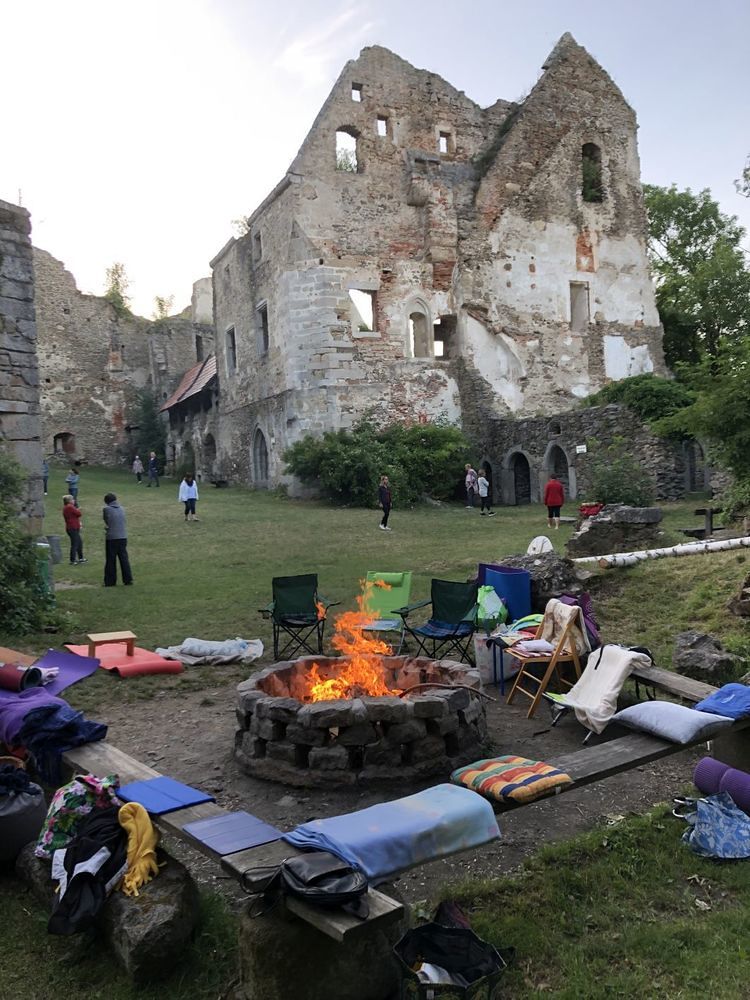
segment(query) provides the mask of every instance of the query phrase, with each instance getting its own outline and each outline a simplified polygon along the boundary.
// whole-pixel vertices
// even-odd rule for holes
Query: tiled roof
[[[167,410],[190,397],[195,395],[208,386],[212,379],[216,378],[217,372],[216,359],[214,355],[209,355],[204,361],[199,362],[185,373],[177,389],[161,407],[160,412]]]

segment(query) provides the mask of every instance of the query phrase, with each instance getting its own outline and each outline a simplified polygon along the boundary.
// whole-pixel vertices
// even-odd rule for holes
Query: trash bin
[[[50,565],[51,553],[51,547],[49,543],[45,541],[38,541],[36,545],[38,576],[45,592],[51,596],[54,591],[51,575]]]
[[[485,574],[485,583],[493,587],[499,597],[503,599],[508,609],[510,621],[516,621],[531,613],[531,580],[529,572],[519,568],[497,566],[499,567],[487,567]]]
[[[61,540],[60,536],[50,535],[45,537],[50,548],[51,561],[54,566],[62,562],[62,555]]]

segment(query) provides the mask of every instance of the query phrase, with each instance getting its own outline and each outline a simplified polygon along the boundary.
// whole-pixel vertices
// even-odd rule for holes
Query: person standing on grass
[[[142,461],[138,455],[136,455],[132,465],[132,473],[136,476],[137,484],[142,484],[142,476],[144,471],[144,467]]]
[[[119,561],[123,584],[130,585],[134,582],[127,550],[127,532],[125,511],[117,501],[116,495],[112,493],[107,493],[104,498],[103,519],[106,527],[104,583],[105,587],[115,586],[117,582],[117,562]]]
[[[180,484],[178,497],[180,502],[184,503],[185,517],[185,522],[192,521],[199,521],[196,515],[196,504],[199,498],[197,484],[194,479],[194,475],[190,473],[185,476]]]
[[[383,511],[383,515],[379,526],[381,530],[391,531],[392,530],[388,525],[388,520],[392,504],[392,498],[388,475],[381,476],[378,492],[379,504]]]
[[[480,513],[483,517],[487,511],[488,516],[495,516],[495,512],[491,508],[491,503],[489,493],[489,482],[486,475],[486,469],[480,468],[477,484],[478,491],[480,499]]]
[[[66,494],[63,498],[63,505],[62,512],[65,524],[66,532],[70,540],[70,566],[88,562],[83,556],[83,547],[81,535],[81,523],[82,511],[75,503],[72,495]]]
[[[151,450],[148,462],[148,481],[147,486],[150,487],[154,482],[157,488],[159,487],[159,472],[157,456],[155,452]]]
[[[475,507],[475,497],[478,480],[477,473],[468,462],[465,467],[466,510]]]
[[[561,509],[565,501],[564,487],[561,481],[552,472],[544,490],[544,503],[547,507],[548,521],[548,527],[559,529]]]
[[[45,496],[48,494],[48,488],[49,466],[47,459],[43,457],[41,465],[41,472],[43,483],[43,492]]]
[[[65,481],[69,488],[69,493],[73,498],[74,503],[77,503],[79,488],[80,475],[78,467],[73,466],[66,477]]]

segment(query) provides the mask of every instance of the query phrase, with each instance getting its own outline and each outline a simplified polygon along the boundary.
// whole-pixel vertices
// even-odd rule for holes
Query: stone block
[[[242,690],[242,684],[237,689],[237,708],[249,714],[254,714],[258,702],[266,697],[264,693],[253,687],[253,688]]]
[[[426,733],[426,726],[424,721],[420,719],[412,719],[407,722],[390,726],[387,731],[386,738],[388,743],[392,746],[400,745],[404,743],[408,743],[422,738]]]
[[[726,650],[718,639],[709,635],[690,630],[677,635],[673,655],[673,667],[677,673],[718,686],[726,682],[737,680],[746,668],[745,662],[741,657]]]
[[[459,725],[459,721],[457,715],[447,715],[438,719],[433,718],[426,721],[426,730],[429,735],[436,735],[443,736],[447,734],[457,732]]]
[[[252,735],[264,740],[273,740],[277,741],[283,739],[285,732],[285,724],[268,719],[259,719],[256,714],[251,721],[250,732]]]
[[[33,284],[26,280],[15,280],[0,277],[0,296],[16,300],[22,302],[29,302],[33,301]]]
[[[394,746],[389,743],[385,738],[365,747],[364,760],[365,768],[372,766],[387,766],[396,767],[400,766],[402,759],[400,745]]]
[[[256,709],[256,713],[259,717],[287,723],[294,721],[300,708],[302,707],[302,703],[296,699],[287,697],[279,698],[266,698],[262,701],[258,702]]]
[[[347,727],[341,730],[337,738],[338,743],[344,746],[364,746],[378,741],[379,737],[373,725],[369,723],[359,723],[353,726]]]
[[[450,711],[453,712],[467,707],[472,697],[467,689],[461,688],[454,688],[452,689],[442,689],[436,693],[436,696],[445,699]]]
[[[412,698],[413,712],[415,718],[439,718],[448,714],[448,705],[446,699],[432,695],[423,695]]]
[[[366,709],[368,719],[372,722],[383,722],[396,723],[405,722],[413,712],[413,706],[411,701],[394,696],[385,696],[383,697],[365,697],[361,699]]]
[[[478,698],[474,697],[471,701],[469,705],[464,709],[459,710],[458,715],[460,721],[465,724],[475,722],[483,713],[483,709]]]
[[[287,726],[285,737],[289,742],[302,745],[319,747],[325,744],[328,734],[326,730],[300,726],[296,724],[291,724]]]
[[[295,764],[297,757],[297,752],[295,746],[288,742],[281,742],[269,741],[266,745],[266,756],[272,759],[286,762],[291,764]]]
[[[333,746],[332,747],[314,748],[310,751],[309,760],[309,767],[314,770],[339,771],[348,770],[349,764],[349,757],[348,752],[344,746]]]
[[[412,748],[411,759],[413,764],[430,761],[437,763],[446,756],[445,740],[438,736],[427,736],[422,740],[415,742]]]
[[[297,714],[297,721],[300,725],[318,728],[332,728],[349,726],[366,719],[367,713],[364,704],[358,699],[348,701],[322,701],[303,706]]]

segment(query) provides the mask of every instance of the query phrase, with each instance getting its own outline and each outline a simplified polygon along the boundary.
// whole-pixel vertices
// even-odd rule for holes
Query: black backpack
[[[324,851],[305,852],[285,860],[278,866],[268,869],[268,878],[254,893],[261,894],[274,905],[282,895],[289,895],[299,898],[312,905],[326,908],[339,907],[364,920],[369,914],[369,906],[367,898],[368,882],[363,873],[331,853]],[[271,906],[266,906],[254,915],[267,911]],[[250,893],[245,881],[242,886]]]

